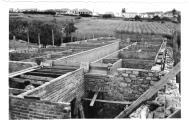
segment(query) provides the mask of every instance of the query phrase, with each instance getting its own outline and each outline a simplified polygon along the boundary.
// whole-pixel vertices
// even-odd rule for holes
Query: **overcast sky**
[[[10,8],[30,8],[47,9],[53,9],[58,8],[56,9],[65,8],[73,9],[76,8],[80,9],[82,8],[86,8],[92,11],[102,13],[108,12],[112,12],[116,13],[118,12],[120,13],[122,8],[126,8],[126,11],[129,12],[139,12],[158,11],[166,11],[171,10],[174,8],[178,10],[181,10],[183,5],[184,6],[187,2],[188,4],[188,0],[72,0],[62,0],[64,1],[56,0],[5,0],[10,2],[8,2]]]

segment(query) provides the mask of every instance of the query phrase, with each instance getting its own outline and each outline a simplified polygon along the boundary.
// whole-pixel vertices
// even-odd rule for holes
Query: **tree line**
[[[32,43],[39,43],[44,45],[44,46],[48,45],[52,45],[54,41],[54,45],[58,45],[58,46],[63,42],[69,42],[71,39],[71,34],[73,31],[74,33],[77,28],[75,27],[73,22],[68,22],[63,25],[60,25],[56,23],[56,21],[49,22],[48,20],[47,22],[36,20],[32,20],[30,21],[26,19],[16,18],[10,18],[9,23],[9,39],[13,39],[13,35],[14,37],[15,35],[16,39],[20,39],[26,41],[28,41]]]

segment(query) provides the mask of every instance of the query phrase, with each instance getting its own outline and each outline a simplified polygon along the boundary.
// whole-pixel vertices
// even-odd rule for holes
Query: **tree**
[[[153,21],[160,21],[162,19],[157,15],[153,17],[152,20]]]
[[[64,32],[66,35],[66,37],[70,37],[70,36],[73,31],[74,33],[77,28],[75,27],[73,22],[68,22],[70,23],[67,23],[65,27]]]
[[[141,17],[137,15],[134,17],[135,21],[141,21]]]
[[[9,38],[12,39],[15,34],[16,38],[24,40],[27,40],[27,36],[26,35],[30,22],[29,22],[26,20],[25,20],[18,18],[11,18],[9,21]]]
[[[173,16],[175,17],[177,13],[176,9],[173,9],[172,12]]]
[[[122,8],[122,12],[121,10],[122,13],[126,13],[125,8]]]

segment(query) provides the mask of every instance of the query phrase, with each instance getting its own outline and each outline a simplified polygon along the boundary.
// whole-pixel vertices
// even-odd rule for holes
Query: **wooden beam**
[[[162,89],[162,86],[163,88],[165,84],[174,77],[180,72],[180,63],[178,63],[170,72],[159,81],[153,84],[155,85],[150,88],[144,93],[135,101],[127,108],[125,109],[117,116],[114,118],[122,118],[127,117],[134,111],[138,108],[139,108],[141,104],[142,104],[148,100],[153,96],[161,89]]]
[[[79,104],[79,110],[81,118],[85,118],[83,107],[81,101]]]
[[[25,73],[33,71],[40,68],[38,67],[40,66],[36,66],[32,67],[22,70],[15,72],[9,74],[9,78],[11,78]]]
[[[78,98],[76,98],[74,106],[74,114],[75,118],[78,118],[78,105],[79,101],[78,103]]]
[[[181,118],[181,109],[177,110],[174,112],[174,113],[167,117],[168,118]]]
[[[127,105],[132,103],[133,102],[123,101],[114,101],[106,100],[96,99],[95,102],[109,103],[114,104],[120,104]],[[87,101],[91,101],[93,99],[86,98],[82,98],[82,99]]]
[[[99,92],[101,89],[99,88],[97,92],[96,91],[90,103],[90,106],[93,106],[95,101],[97,97]]]
[[[46,77],[51,77],[55,78],[60,76],[64,74],[61,74],[49,73],[35,72],[27,72],[29,73],[25,73],[25,75],[32,75]]]

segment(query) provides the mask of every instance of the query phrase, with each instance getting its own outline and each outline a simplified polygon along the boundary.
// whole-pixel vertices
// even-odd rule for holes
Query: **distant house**
[[[97,12],[93,12],[93,16],[96,16],[97,17],[101,15]]]
[[[127,13],[122,13],[122,16],[126,18],[133,18],[137,15],[139,14],[135,12],[125,12]]]
[[[72,15],[79,15],[79,10],[78,9],[75,9],[71,10]]]
[[[92,17],[92,11],[91,11],[87,9],[79,9],[79,15],[91,15]]]

